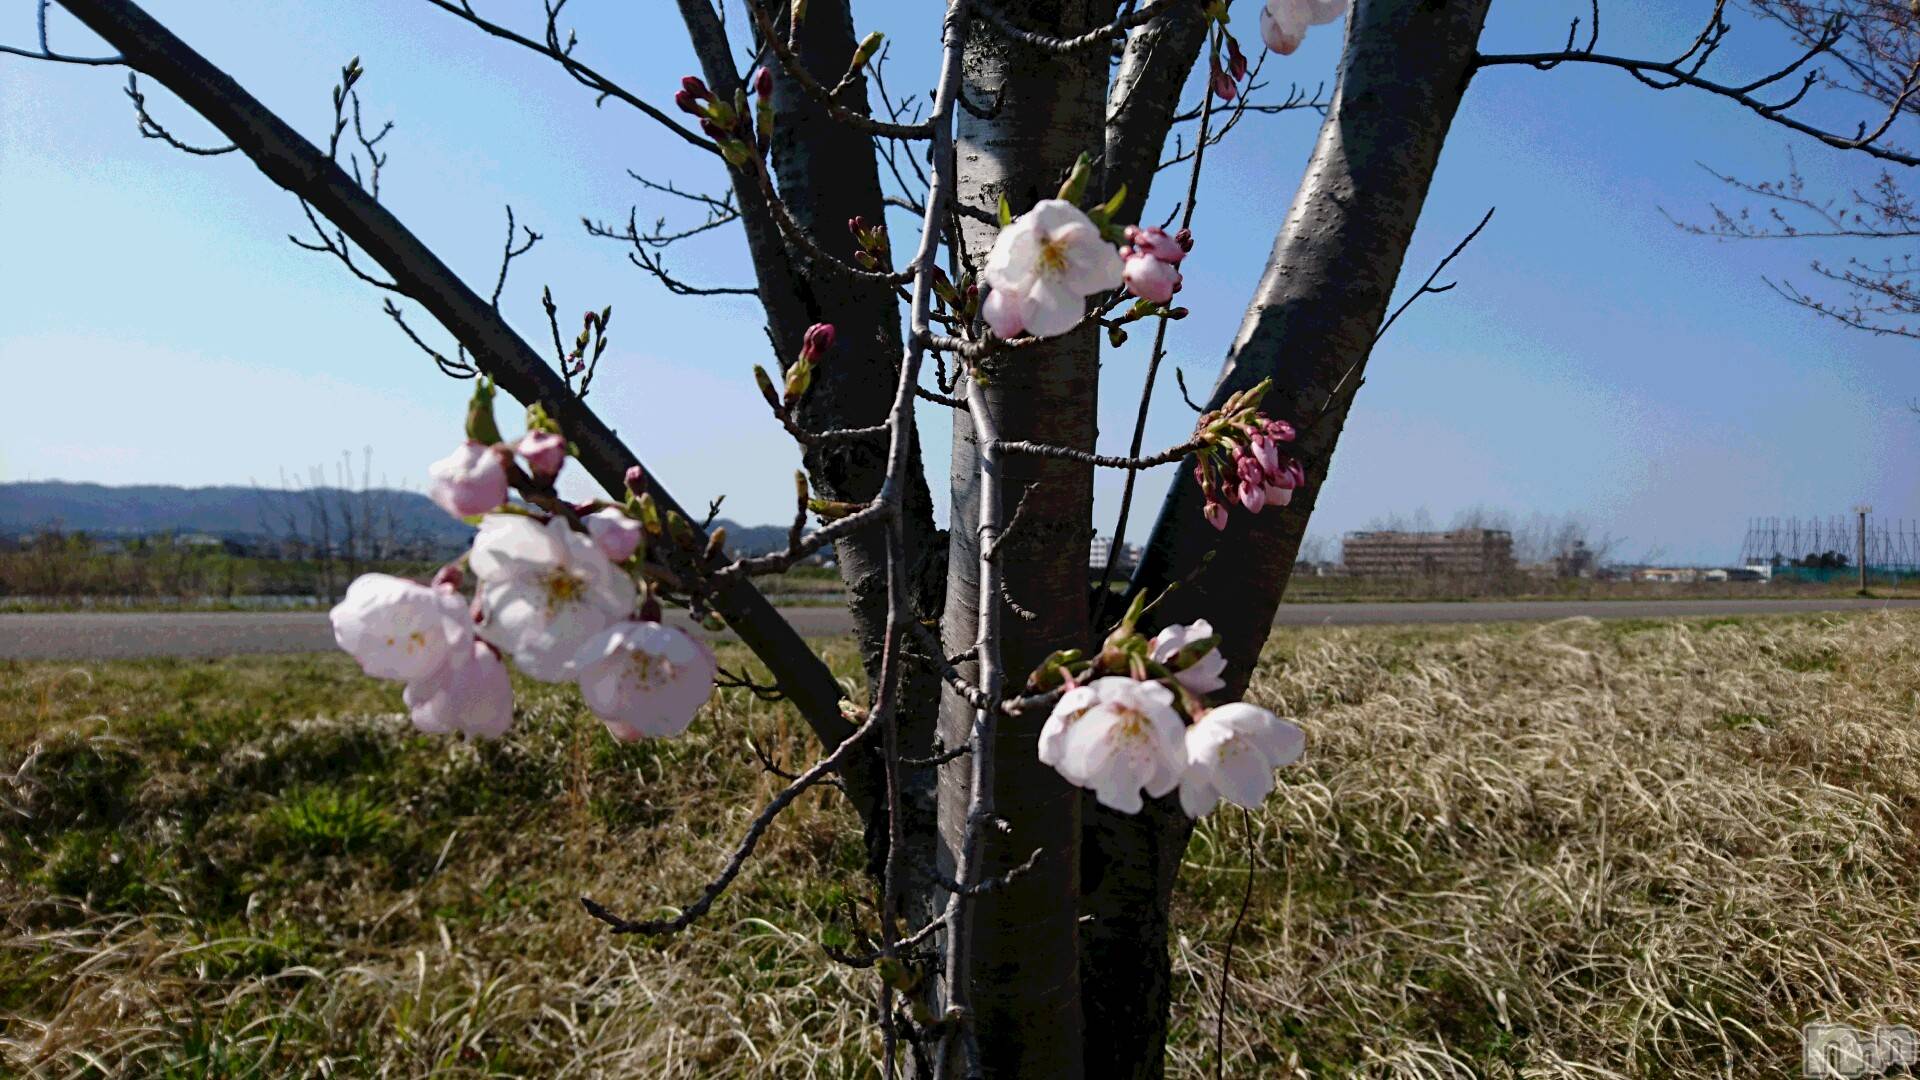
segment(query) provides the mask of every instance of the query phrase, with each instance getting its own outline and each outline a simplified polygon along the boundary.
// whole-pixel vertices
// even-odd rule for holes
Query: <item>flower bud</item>
[[[849,66],[849,71],[859,71],[878,51],[884,40],[884,36],[880,31],[875,31],[863,38],[852,57]]]
[[[637,495],[644,491],[645,481],[645,475],[643,469],[637,464],[628,467],[625,471],[624,478],[624,484],[627,490]]]
[[[673,99],[677,108],[692,116],[704,118],[704,111],[693,96],[683,89],[682,91],[676,92]]]
[[[706,100],[711,99],[713,95],[705,83],[698,77],[690,75],[682,78],[682,92],[697,100]]]
[[[529,471],[535,479],[549,484],[560,470],[567,455],[567,441],[557,433],[541,430],[534,430],[526,433],[516,446],[516,452],[526,461]]]
[[[432,577],[430,585],[435,588],[447,588],[457,590],[461,588],[464,582],[464,575],[459,563],[455,562],[441,567]]]
[[[1190,252],[1194,244],[1194,239],[1190,228],[1183,227],[1174,236],[1175,242],[1183,252]]]
[[[752,83],[756,96],[763,100],[770,99],[773,91],[773,78],[769,68],[762,66],[757,71],[753,77]]]
[[[1235,81],[1244,80],[1248,71],[1248,62],[1237,41],[1231,34],[1225,36],[1229,57],[1229,71]]]
[[[1219,67],[1216,59],[1211,70],[1210,84],[1212,92],[1223,101],[1233,101],[1238,95],[1238,90],[1234,81],[1228,72]]]
[[[835,345],[837,335],[835,327],[828,323],[815,323],[805,332],[800,358],[804,362],[813,362]]]
[[[495,388],[491,378],[482,378],[476,381],[473,395],[470,400],[466,421],[466,431],[468,439],[474,442],[489,446],[502,441],[494,415],[493,404]]]

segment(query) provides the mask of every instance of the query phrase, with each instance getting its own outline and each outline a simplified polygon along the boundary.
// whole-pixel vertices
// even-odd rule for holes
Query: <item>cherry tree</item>
[[[1480,52],[1487,0],[944,0],[934,92],[918,112],[885,93],[878,33],[864,33],[849,0],[743,0],[744,27],[713,0],[675,0],[701,70],[627,86],[589,58],[561,0],[531,17],[507,1],[425,0],[457,25],[550,59],[559,77],[710,154],[717,194],[670,189],[743,237],[778,374],[757,372],[768,414],[798,445],[793,527],[784,551],[734,559],[588,403],[613,312],[588,312],[573,335],[544,297],[553,353],[512,331],[499,310],[510,267],[539,237],[510,218],[500,265],[470,286],[378,199],[385,130],[363,122],[358,62],[342,69],[331,128],[312,142],[128,0],[61,0],[116,52],[95,57],[55,49],[41,0],[38,41],[3,51],[48,62],[123,68],[141,133],[196,155],[242,153],[295,198],[308,229],[294,239],[380,290],[397,329],[449,375],[475,381],[463,433],[428,471],[435,501],[479,526],[472,550],[425,583],[369,574],[333,612],[337,639],[375,677],[395,679],[420,729],[477,738],[511,737],[510,662],[531,679],[577,683],[582,702],[621,740],[682,733],[724,674],[702,638],[661,620],[670,605],[739,637],[819,740],[822,755],[767,804],[699,895],[584,897],[583,927],[661,937],[693,928],[734,881],[782,810],[813,787],[836,780],[864,829],[877,913],[873,949],[833,959],[873,969],[886,1076],[1160,1076],[1169,1015],[1168,912],[1192,822],[1224,802],[1256,807],[1310,741],[1300,726],[1242,701],[1374,344],[1406,304],[1436,291],[1445,263],[1393,306],[1396,282],[1450,125],[1474,77],[1489,69],[1599,65],[1906,168],[1916,161],[1889,141],[1915,84],[1910,64],[1885,91],[1844,101],[1871,114],[1853,131],[1824,128],[1804,108],[1851,15],[1834,10],[1785,65],[1759,76],[1718,75],[1730,29],[1724,3],[1703,3],[1701,32],[1662,58],[1602,51],[1598,2],[1573,16],[1566,40],[1524,55]],[[1209,148],[1251,114],[1309,107],[1325,118],[1263,275],[1243,298],[1183,294],[1183,270],[1207,250],[1189,231]],[[844,580],[868,679],[855,700],[752,583],[831,546]],[[1169,341],[1191,304],[1245,303],[1243,322],[1183,444],[1150,451],[1142,440]],[[1129,476],[1111,534],[1125,536],[1137,473],[1176,469],[1138,567],[1119,593],[1086,584],[1096,468]],[[1308,34],[1345,35],[1331,95],[1258,96]],[[949,529],[936,530],[916,417],[929,408],[953,411]],[[633,261],[676,294],[707,291],[668,274],[658,254],[682,235],[628,223],[586,227],[630,246]],[[1096,445],[1095,401],[1114,390],[1138,390],[1139,414],[1121,455]],[[138,79],[160,85],[232,141],[205,147],[175,137]],[[1102,352],[1144,350],[1142,386],[1103,386]],[[560,499],[555,477],[584,468],[606,496],[581,505]],[[526,406],[525,435],[506,439],[495,414],[500,391]],[[889,206],[917,217],[918,233],[897,240],[884,224]],[[672,919],[625,914],[667,905]]]

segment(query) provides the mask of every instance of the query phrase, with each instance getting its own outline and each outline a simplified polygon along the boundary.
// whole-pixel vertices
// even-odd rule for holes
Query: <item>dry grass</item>
[[[528,686],[524,720],[506,743],[478,749],[409,736],[391,693],[333,658],[93,665],[0,665],[0,1071],[33,1076],[868,1076],[877,1040],[862,1012],[868,984],[821,961],[819,944],[870,922],[856,841],[831,793],[805,799],[702,928],[665,943],[611,941],[586,922],[573,898],[584,891],[634,912],[689,897],[772,786],[743,744],[748,736],[795,762],[812,753],[778,710],[732,694],[680,742],[624,748],[596,735],[565,694]],[[1236,952],[1226,1071],[1233,1076],[1741,1077],[1792,1073],[1804,1021],[1911,1022],[1920,1017],[1920,619],[1883,615],[1842,619],[1553,624],[1534,628],[1287,632],[1276,640],[1254,695],[1303,718],[1310,756],[1252,823],[1256,868],[1254,904]],[[1213,980],[1245,878],[1247,834],[1237,813],[1211,818],[1190,848],[1177,919],[1174,1072],[1194,1076],[1211,1063]]]

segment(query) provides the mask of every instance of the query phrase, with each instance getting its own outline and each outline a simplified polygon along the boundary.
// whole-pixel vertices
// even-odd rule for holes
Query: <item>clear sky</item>
[[[1656,94],[1620,72],[1566,66],[1551,73],[1504,67],[1478,76],[1455,125],[1401,283],[1410,289],[1491,205],[1494,223],[1455,265],[1459,289],[1417,303],[1375,351],[1312,528],[1323,537],[1423,507],[1440,523],[1467,507],[1582,514],[1623,541],[1618,556],[1723,562],[1735,557],[1749,515],[1833,515],[1864,499],[1888,516],[1920,515],[1913,464],[1920,453],[1916,346],[1822,323],[1774,296],[1760,276],[1805,280],[1808,259],[1846,255],[1832,245],[1716,242],[1681,233],[1661,212],[1698,220],[1730,194],[1699,166],[1763,178],[1783,172],[1790,147],[1811,180],[1838,190],[1870,180],[1876,167],[1759,121],[1727,102],[1680,90]],[[121,71],[54,66],[0,55],[0,369],[8,377],[0,478],[194,484],[265,482],[366,447],[391,482],[413,486],[456,439],[466,386],[446,379],[390,325],[374,290],[286,239],[306,226],[295,202],[238,155],[192,159],[137,135]],[[502,305],[530,341],[545,339],[539,288],[549,283],[566,317],[611,303],[616,312],[595,401],[649,465],[690,505],[724,492],[727,516],[754,523],[784,519],[797,452],[757,400],[749,369],[768,360],[754,300],[672,298],[611,243],[585,237],[580,217],[697,222],[693,208],[639,187],[625,170],[696,189],[716,184],[721,170],[636,112],[592,97],[553,66],[413,0],[147,0],[146,7],[316,141],[324,139],[339,65],[360,55],[369,117],[394,120],[382,200],[484,292],[497,269],[506,205],[547,239],[516,264]],[[1199,388],[1210,384],[1310,151],[1319,118],[1301,113],[1249,120],[1209,157],[1183,299],[1195,315],[1175,327],[1171,358]],[[581,56],[662,106],[693,64],[671,4],[574,0]],[[1601,45],[1618,54],[1667,54],[1685,46],[1710,5],[1696,0],[1649,0],[1610,6]],[[892,88],[930,86],[935,4],[865,2],[856,17],[898,42],[887,70]],[[1490,51],[1556,48],[1585,0],[1497,0],[1484,45]],[[675,274],[706,285],[749,282],[740,234],[729,227],[668,253]],[[1107,358],[1102,442],[1124,451],[1149,334]],[[1278,85],[1330,80],[1340,40],[1333,26],[1266,68]],[[1169,377],[1157,392],[1148,447],[1180,442],[1192,418]],[[1732,74],[1779,56],[1777,38],[1749,23],[1723,47]],[[189,142],[219,138],[161,89],[148,86],[150,107]],[[923,409],[935,493],[944,492],[947,417]],[[540,6],[532,0],[484,0],[482,12],[535,32]],[[0,40],[30,43],[34,3],[0,5]],[[1132,539],[1143,537],[1171,469],[1145,481]],[[78,53],[96,44],[56,10],[56,46]],[[1103,476],[1097,521],[1108,532],[1121,482]],[[1182,184],[1164,183],[1146,217],[1164,217]]]

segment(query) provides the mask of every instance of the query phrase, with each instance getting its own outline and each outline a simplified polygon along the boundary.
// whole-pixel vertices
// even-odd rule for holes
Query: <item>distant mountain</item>
[[[187,488],[167,486],[119,486],[51,481],[0,484],[0,535],[20,535],[52,529],[109,536],[197,533],[238,540],[315,534],[321,505],[333,519],[336,536],[343,506],[390,526],[396,536],[427,541],[437,546],[459,545],[469,539],[473,531],[417,492],[381,489],[358,493],[330,487],[299,491],[233,486]]]
[[[165,486],[117,486],[51,481],[0,483],[0,536],[16,536],[54,529],[104,536],[175,534],[205,534],[238,541],[316,533],[316,504],[325,504],[338,526],[339,508],[346,504],[391,526],[396,536],[427,541],[438,547],[456,547],[468,541],[473,531],[417,492],[386,489],[357,493],[331,487],[300,491],[232,486],[188,488]],[[729,550],[755,555],[785,549],[788,528],[781,526],[745,526],[722,518],[715,524],[727,528]]]

